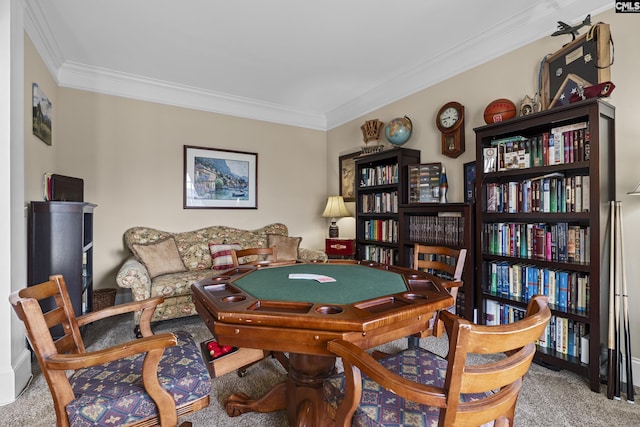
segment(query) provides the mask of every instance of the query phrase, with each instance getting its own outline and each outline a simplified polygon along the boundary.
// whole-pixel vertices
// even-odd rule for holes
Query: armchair
[[[529,368],[536,350],[535,343],[545,329],[551,316],[546,297],[537,295],[529,302],[525,318],[512,324],[493,326],[475,325],[446,311],[441,311],[439,315],[444,322],[450,343],[448,357],[442,358],[421,348],[410,348],[377,361],[362,349],[345,340],[330,341],[327,348],[343,360],[344,373],[325,380],[324,391],[328,416],[335,420],[335,426],[365,425],[370,426],[396,426],[402,424],[402,420],[411,419],[411,425],[476,426],[495,420],[495,426],[513,425],[515,407],[524,376]],[[471,354],[482,355],[480,360],[468,361]]]
[[[49,281],[22,289],[11,294],[9,300],[15,312],[26,328],[26,334],[52,395],[58,426],[110,426],[125,424],[133,426],[175,426],[179,416],[208,407],[211,387],[210,378],[197,346],[187,332],[166,333],[155,335],[151,332],[150,321],[156,306],[163,301],[161,297],[106,308],[76,318],[63,276],[51,276]],[[142,310],[140,326],[143,338],[96,351],[86,351],[80,328],[97,320],[137,310]],[[39,302],[51,301],[51,309],[44,313]],[[67,370],[73,372],[67,377]]]

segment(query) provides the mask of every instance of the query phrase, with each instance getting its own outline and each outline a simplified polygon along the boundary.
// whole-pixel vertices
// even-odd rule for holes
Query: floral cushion
[[[359,406],[353,416],[352,425],[360,427],[400,427],[437,426],[440,408],[417,404],[407,400],[382,387],[363,374],[362,379],[362,396]],[[421,348],[411,348],[379,360],[380,364],[392,372],[412,381],[437,387],[443,387],[446,375],[447,360]],[[342,373],[331,377],[324,382],[324,394],[329,406],[329,410],[335,412],[340,401],[344,398],[345,378]],[[461,400],[466,402],[481,397],[485,397],[485,394],[462,395]],[[484,426],[493,426],[492,422]]]
[[[71,426],[112,426],[137,422],[157,415],[155,403],[144,389],[141,372],[145,353],[112,362],[76,371],[70,379],[76,398],[65,407]],[[187,332],[174,332],[178,342],[176,346],[166,348],[159,365],[158,373],[161,383],[172,395],[178,407],[209,395],[211,390],[211,380],[198,347]]]

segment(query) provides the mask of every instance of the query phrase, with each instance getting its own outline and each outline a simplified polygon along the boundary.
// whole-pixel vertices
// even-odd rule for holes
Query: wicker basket
[[[97,311],[114,305],[117,292],[117,289],[113,288],[107,288],[105,289],[98,289],[93,291],[93,311]]]

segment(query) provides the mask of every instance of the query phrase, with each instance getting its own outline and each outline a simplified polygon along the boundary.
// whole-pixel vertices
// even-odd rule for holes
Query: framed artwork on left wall
[[[183,208],[205,209],[210,208],[234,208],[257,209],[257,153],[246,152],[184,145],[184,187]]]
[[[52,145],[52,104],[51,102],[42,90],[37,83],[32,83],[32,106],[33,110],[32,119],[32,130],[34,134],[46,144],[50,146]]]

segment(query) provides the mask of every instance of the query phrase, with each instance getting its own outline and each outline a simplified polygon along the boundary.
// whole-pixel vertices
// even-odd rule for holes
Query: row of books
[[[397,243],[398,241],[399,230],[398,221],[389,219],[386,220],[376,219],[364,221],[364,238],[368,240],[384,242]]]
[[[563,222],[553,224],[541,223],[499,222],[501,223],[484,223],[481,235],[483,252],[487,254],[559,262],[582,263],[590,263],[590,226],[573,225]]]
[[[564,212],[588,212],[590,208],[590,176],[582,175],[567,177],[560,173],[555,173],[544,176],[520,181],[513,181],[502,183],[487,183],[486,188],[486,212],[515,213],[543,212],[547,213]]]
[[[392,165],[384,165],[373,167],[366,167],[361,169],[360,186],[363,187],[370,186],[394,184],[398,183],[398,177],[399,169],[397,163]]]
[[[521,169],[533,167],[571,163],[589,160],[590,156],[590,142],[588,122],[580,122],[553,128],[549,131],[530,137],[526,137],[518,135],[499,139],[491,141],[490,147],[483,148],[484,173],[514,169]]]
[[[553,314],[545,330],[536,343],[539,347],[548,349],[569,356],[580,358],[581,362],[587,364],[589,363],[589,338],[588,327],[585,323],[554,315]],[[495,300],[489,299],[485,299],[485,325],[496,325],[512,323],[524,318],[526,313],[526,309],[508,304],[502,304]]]
[[[485,277],[483,281],[484,291],[491,295],[527,302],[535,295],[540,294],[547,296],[550,304],[560,311],[571,311],[587,314],[590,297],[590,290],[589,277],[587,273],[556,270],[525,264],[511,264],[505,261],[488,261],[483,263],[483,273]]]
[[[362,259],[364,260],[373,261],[385,264],[392,265],[397,264],[397,252],[395,249],[382,247],[373,245],[364,245],[363,250]]]
[[[579,358],[582,363],[589,364],[589,338],[588,328],[585,323],[553,315],[543,334],[538,341],[538,346],[549,349],[568,356]]]
[[[397,190],[392,192],[386,192],[370,194],[361,194],[361,213],[397,213],[399,201]]]
[[[426,242],[430,244],[440,244],[461,246],[464,245],[464,219],[460,216],[438,216],[433,215],[429,216],[409,216],[409,239],[418,242]]]

